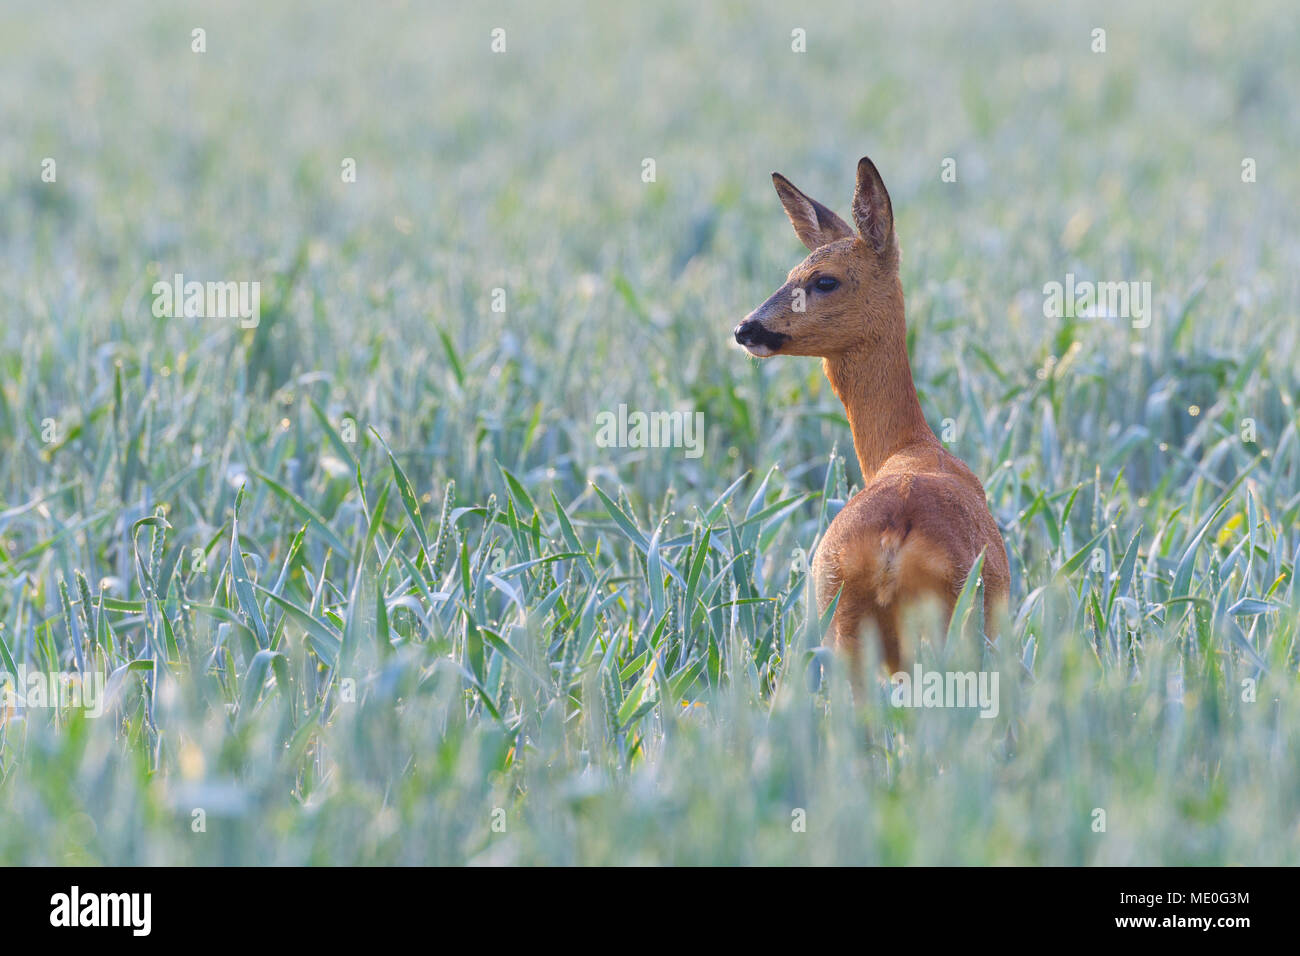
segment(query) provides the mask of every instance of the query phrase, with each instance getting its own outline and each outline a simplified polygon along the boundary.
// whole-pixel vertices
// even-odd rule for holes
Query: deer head
[[[755,356],[766,357],[778,354],[815,356],[830,360],[905,339],[901,285],[898,273],[899,258],[890,199],[879,173],[868,157],[860,159],[852,210],[857,232],[829,208],[805,195],[779,173],[773,173],[774,186],[797,235],[811,253],[789,273],[786,282],[734,329],[735,340]]]

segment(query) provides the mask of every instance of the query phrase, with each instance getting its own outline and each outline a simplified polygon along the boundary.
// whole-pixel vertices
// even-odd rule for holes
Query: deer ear
[[[798,237],[809,250],[815,250],[830,242],[853,236],[852,229],[842,218],[825,206],[805,195],[779,173],[773,172],[772,177],[777,193]]]
[[[868,157],[863,157],[858,164],[857,181],[852,207],[853,216],[861,237],[878,254],[884,254],[894,246],[894,225],[891,201],[879,172]]]

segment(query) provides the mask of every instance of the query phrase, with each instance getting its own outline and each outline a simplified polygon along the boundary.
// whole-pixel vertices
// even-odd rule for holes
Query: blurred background
[[[347,400],[401,441],[420,441],[460,480],[492,472],[491,456],[513,458],[505,423],[543,395],[537,462],[567,465],[571,448],[591,448],[593,415],[624,400],[639,408],[702,407],[713,430],[704,461],[655,463],[697,486],[717,467],[761,465],[758,440],[793,443],[784,458],[801,460],[848,432],[808,411],[837,409],[812,361],[763,368],[736,356],[728,332],[802,257],[768,182],[772,169],[845,214],[858,156],[872,155],[894,196],[917,372],[931,418],[967,416],[952,356],[972,378],[991,374],[969,346],[982,345],[1005,376],[1023,375],[1058,353],[1061,335],[1042,318],[1042,285],[1063,279],[1150,280],[1164,320],[1142,336],[1106,325],[1080,330],[1085,365],[1136,349],[1214,352],[1271,340],[1273,355],[1294,355],[1297,179],[1294,57],[1298,27],[1284,6],[1094,4],[1073,10],[1029,4],[827,6],[724,4],[611,9],[571,3],[471,11],[449,4],[300,5],[274,11],[250,4],[101,7],[4,4],[4,231],[5,353],[51,362],[40,399],[54,407],[109,380],[68,357],[108,350],[127,359],[229,344],[238,331],[152,319],[147,290],[156,275],[262,279],[271,308],[248,370],[269,391],[299,372],[329,366]],[[1150,378],[1098,390],[1062,417],[1139,422]],[[1171,342],[1171,322],[1196,295],[1207,313]],[[455,382],[439,335],[448,337],[470,376]],[[480,423],[487,445],[465,448],[449,436]],[[38,176],[42,157],[58,161],[59,189],[47,189]],[[1175,404],[1213,404],[1190,380]],[[490,311],[490,290],[507,289],[508,312]],[[192,28],[207,30],[207,53],[191,52]],[[1175,418],[1155,424],[1172,440],[1188,422]],[[343,159],[356,159],[356,183],[341,182]],[[1257,182],[1240,181],[1245,157],[1257,162]],[[1106,29],[1106,53],[1093,53],[1092,29]],[[1128,356],[1105,377],[1138,375]],[[957,182],[940,181],[944,159],[955,159]],[[505,30],[506,53],[490,51],[495,27]],[[792,52],[794,29],[806,30],[806,53]],[[655,159],[656,182],[642,182],[643,159]]]

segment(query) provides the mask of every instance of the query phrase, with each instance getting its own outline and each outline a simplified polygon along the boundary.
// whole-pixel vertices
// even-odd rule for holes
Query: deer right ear
[[[870,159],[864,156],[859,163],[857,171],[857,181],[852,208],[854,218],[861,236],[877,254],[886,254],[894,244],[894,224],[891,201],[880,174]]]
[[[853,236],[853,232],[847,223],[829,208],[805,195],[779,173],[773,172],[772,177],[777,193],[798,237],[809,250],[815,250],[828,243]]]

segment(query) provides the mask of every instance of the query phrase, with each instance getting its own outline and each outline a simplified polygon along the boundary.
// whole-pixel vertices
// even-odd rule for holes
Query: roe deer
[[[855,687],[861,672],[860,638],[863,628],[874,627],[890,674],[900,667],[902,611],[920,599],[938,599],[949,620],[968,572],[982,551],[986,626],[991,630],[1008,597],[1009,575],[1005,548],[979,480],[962,461],[946,450],[926,423],[913,382],[907,350],[903,299],[891,201],[875,165],[866,156],[859,161],[852,208],[857,234],[834,212],[803,194],[779,173],[773,173],[774,186],[798,237],[813,252],[789,273],[786,283],[734,328],[735,340],[755,356],[794,355],[822,357],[824,372],[846,411],[865,485],[833,520],[815,554],[811,571],[821,612],[840,594],[827,640],[848,651]]]

